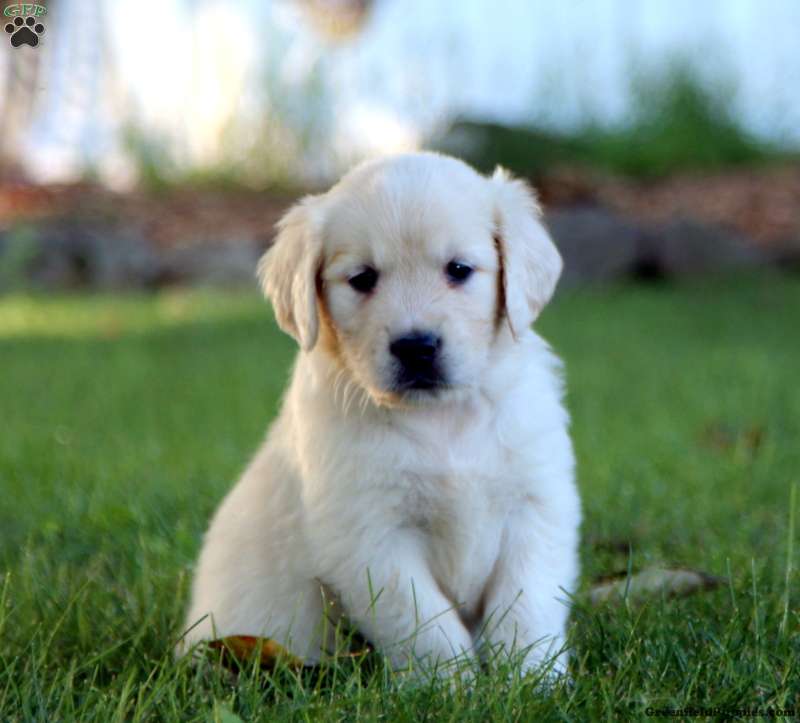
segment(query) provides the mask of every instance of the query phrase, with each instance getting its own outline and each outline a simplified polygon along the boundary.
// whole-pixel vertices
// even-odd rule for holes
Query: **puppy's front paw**
[[[444,685],[448,687],[452,693],[471,691],[480,672],[476,660],[464,655],[451,660],[433,665],[418,661],[401,668],[397,668],[392,671],[392,678],[395,685],[399,688],[418,688],[422,687]]]
[[[565,686],[570,687],[574,685],[574,680],[568,668],[568,654],[563,651],[555,655],[526,655],[522,660],[514,662],[514,668],[519,670],[521,676],[539,692],[550,696],[555,690]]]

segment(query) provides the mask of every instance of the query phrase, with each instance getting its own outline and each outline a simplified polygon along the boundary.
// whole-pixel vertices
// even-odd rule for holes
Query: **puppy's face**
[[[498,317],[498,257],[493,238],[492,208],[485,191],[486,181],[470,171],[435,174],[430,168],[369,169],[349,180],[331,196],[324,243],[321,289],[342,359],[358,383],[380,402],[436,397],[472,386],[484,368]]]
[[[344,372],[380,405],[417,403],[465,394],[478,385],[490,359],[492,348],[507,322],[514,334],[521,334],[551,295],[561,261],[538,220],[538,208],[526,187],[500,173],[487,180],[459,161],[431,154],[416,154],[381,160],[358,167],[324,196],[307,199],[285,217],[276,246],[266,255],[259,270],[281,326],[309,350],[317,344],[340,364]]]

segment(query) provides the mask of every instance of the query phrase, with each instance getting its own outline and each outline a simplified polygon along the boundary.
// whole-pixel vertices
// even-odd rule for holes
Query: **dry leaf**
[[[727,452],[740,446],[754,456],[759,450],[766,436],[766,429],[761,425],[754,425],[744,428],[740,428],[720,423],[707,425],[701,436],[701,441],[704,446],[723,452]]]
[[[227,667],[232,663],[244,663],[251,660],[257,655],[259,659],[259,665],[263,668],[273,669],[280,660],[284,661],[287,666],[298,670],[303,664],[302,660],[288,652],[284,647],[272,640],[253,636],[229,636],[209,643],[209,647],[214,650],[222,651],[222,662]]]
[[[628,578],[627,573],[596,585],[590,590],[590,599],[592,603],[597,604],[617,599],[622,600],[627,595],[629,599],[641,599],[648,596],[664,595],[672,597],[680,597],[689,595],[699,591],[712,589],[721,584],[722,579],[700,571],[677,569],[654,568],[637,573]]]
[[[226,667],[251,661],[254,656],[258,656],[259,666],[265,669],[274,669],[280,660],[290,669],[298,670],[303,667],[304,663],[302,659],[294,655],[281,645],[273,640],[254,636],[229,636],[224,638],[211,641],[208,646],[213,650],[222,652],[222,662]],[[366,655],[372,650],[368,646],[363,649],[352,652],[340,653],[329,657],[333,658],[354,658]]]

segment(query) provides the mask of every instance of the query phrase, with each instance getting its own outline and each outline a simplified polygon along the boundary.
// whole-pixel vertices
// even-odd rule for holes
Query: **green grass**
[[[285,669],[269,676],[249,669],[234,678],[213,666],[194,668],[172,661],[171,649],[182,621],[191,567],[208,517],[257,445],[276,410],[294,351],[293,343],[276,330],[265,304],[253,294],[193,291],[146,297],[8,297],[0,300],[0,653],[0,720],[244,720],[385,718],[389,720],[642,719],[648,706],[800,707],[800,554],[790,570],[790,490],[800,483],[800,336],[797,332],[800,280],[768,275],[670,286],[622,286],[562,295],[545,313],[538,326],[566,360],[585,515],[582,584],[572,619],[573,682],[543,694],[530,679],[520,680],[498,665],[480,676],[472,689],[392,684],[380,661],[350,662],[296,675]],[[641,605],[589,606],[585,593],[594,577],[629,566],[636,570],[664,564],[690,566],[730,579],[716,590],[681,599],[656,597]],[[794,537],[800,524],[800,489],[795,499]],[[629,541],[633,553],[618,552]]]

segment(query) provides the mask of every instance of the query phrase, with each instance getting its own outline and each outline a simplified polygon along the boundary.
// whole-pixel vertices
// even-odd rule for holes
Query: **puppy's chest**
[[[404,507],[407,517],[407,523],[440,537],[465,534],[467,530],[479,527],[504,512],[509,505],[508,497],[511,490],[504,487],[502,477],[496,470],[487,471],[476,466],[464,468],[460,465],[449,466],[441,463],[429,466],[419,463],[400,471],[404,489]]]
[[[451,527],[472,526],[501,513],[524,493],[525,482],[514,467],[519,467],[519,455],[500,444],[494,431],[488,424],[451,432],[443,431],[408,446],[398,470],[403,480],[409,511],[423,526],[443,531]]]
[[[498,556],[507,514],[521,494],[509,464],[500,451],[483,448],[480,455],[463,453],[455,447],[440,452],[439,459],[419,459],[403,471],[405,492],[404,511],[404,524],[418,531],[433,573],[442,588],[455,600],[466,603],[479,597]]]

